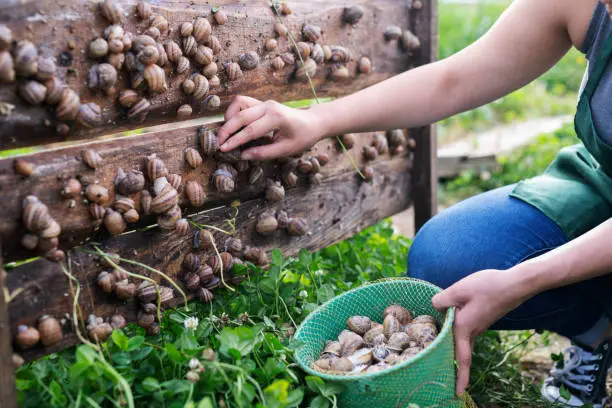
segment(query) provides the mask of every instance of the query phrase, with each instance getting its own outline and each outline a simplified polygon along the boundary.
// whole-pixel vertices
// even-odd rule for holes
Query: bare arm
[[[422,126],[487,103],[523,86],[549,69],[565,54],[572,44],[568,30],[567,15],[572,2],[568,0],[515,0],[487,34],[469,47],[447,59],[414,69],[354,94],[304,111],[295,111],[273,102],[262,103],[253,99],[241,97],[226,112],[227,124],[219,130],[220,143],[228,142],[221,149],[227,151],[276,130],[276,144],[251,150],[247,158],[263,159],[298,152],[326,137],[347,133]]]

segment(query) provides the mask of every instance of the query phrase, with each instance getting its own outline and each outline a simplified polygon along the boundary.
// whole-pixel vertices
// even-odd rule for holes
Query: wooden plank
[[[13,358],[12,339],[9,320],[8,309],[4,294],[4,290],[6,278],[6,273],[2,267],[2,258],[0,255],[0,407],[9,408],[17,407]]]
[[[127,120],[125,111],[120,108],[114,99],[88,90],[86,81],[92,62],[85,51],[90,40],[101,35],[107,23],[98,12],[97,3],[84,0],[38,0],[0,8],[0,23],[5,23],[13,30],[15,40],[28,39],[38,45],[41,55],[54,57],[65,62],[64,66],[58,66],[57,76],[80,95],[82,102],[96,102],[102,107],[104,125],[88,130],[76,125],[72,130],[70,140],[118,132],[177,120],[175,111],[179,105],[190,102],[179,88],[186,75],[168,74],[170,90],[148,97],[154,107],[145,122]],[[291,32],[300,41],[303,23],[315,24],[323,27],[323,44],[344,46],[350,50],[354,58],[348,65],[351,73],[351,79],[343,84],[327,80],[332,64],[320,65],[313,85],[321,97],[345,95],[383,80],[410,68],[415,58],[402,51],[397,42],[385,42],[382,34],[389,24],[406,27],[427,15],[420,12],[411,18],[411,11],[404,0],[381,0],[374,2],[359,0],[296,0],[288,2],[293,11],[286,19]],[[265,52],[263,47],[265,39],[274,36],[274,24],[276,20],[267,0],[257,0],[246,2],[222,0],[213,3],[223,7],[230,20],[223,26],[214,25],[213,32],[223,45],[223,49],[216,59],[218,65],[236,59],[240,53],[257,50],[263,60],[256,70],[245,72],[241,80],[228,82],[225,73],[220,74],[222,87],[211,91],[221,97],[221,113],[234,95],[245,94],[262,100],[271,99],[285,101],[312,98],[312,92],[308,85],[294,80],[294,66],[288,66],[283,70],[275,73],[269,68],[272,58],[291,49],[288,40],[282,39],[277,52]],[[16,94],[17,85],[10,84],[0,87],[0,101],[14,106],[12,113],[6,116],[0,115],[0,149],[13,148],[60,141],[65,138],[55,132],[56,124],[51,107],[34,107],[26,105]],[[154,13],[165,16],[170,23],[172,31],[168,38],[179,40],[179,23],[192,21],[196,16],[206,16],[211,20],[211,2],[158,0],[154,2]],[[355,27],[343,24],[341,16],[345,6],[358,3],[366,9],[365,17]],[[132,11],[136,1],[121,2],[130,13],[124,24],[125,29],[136,34],[143,33],[147,25],[135,18]],[[356,75],[356,60],[363,55],[369,56],[375,66],[372,75]],[[128,74],[124,71],[120,76],[118,90],[124,89],[127,85]],[[211,115],[194,102],[194,117]],[[72,51],[68,47],[68,41],[76,47]]]
[[[105,228],[97,229],[95,221],[89,213],[89,206],[84,198],[75,200],[62,198],[59,193],[67,178],[80,178],[84,191],[86,185],[96,182],[109,189],[111,199],[109,203],[114,201],[114,182],[119,168],[126,170],[134,169],[146,170],[146,157],[154,153],[164,161],[169,172],[182,175],[184,187],[187,181],[194,180],[202,184],[207,195],[206,207],[197,209],[189,207],[183,190],[181,204],[184,214],[190,214],[239,198],[244,200],[263,195],[265,183],[250,185],[248,181],[249,172],[241,173],[236,191],[230,194],[219,194],[210,183],[211,175],[217,167],[217,161],[210,159],[193,171],[185,161],[184,151],[188,146],[200,150],[197,134],[198,125],[169,131],[161,131],[137,136],[108,140],[41,152],[21,157],[36,166],[35,175],[27,178],[15,173],[15,159],[0,160],[0,189],[3,193],[3,210],[0,214],[0,237],[8,238],[4,247],[5,261],[12,261],[30,257],[34,254],[22,247],[19,242],[21,237],[26,231],[22,224],[22,200],[30,194],[36,195],[49,209],[51,214],[62,228],[61,245],[65,249],[81,244],[90,239],[101,241],[107,236]],[[343,154],[334,139],[327,139],[314,146],[304,157],[327,152],[331,162],[322,168],[323,177],[330,177],[352,168],[351,158]],[[357,142],[349,152],[360,167],[366,162],[361,153],[363,148],[371,143],[372,134],[363,134],[356,138]],[[104,164],[93,171],[82,160],[82,151],[86,148],[92,148],[104,158]],[[277,178],[282,176],[279,166],[275,161],[262,163],[267,177]],[[154,216],[143,216],[141,221],[130,228],[142,228],[157,222]],[[139,194],[131,195],[139,209]],[[377,161],[387,160],[389,155],[379,155]],[[220,122],[207,125],[211,129],[218,127]],[[147,189],[153,183],[147,182]]]
[[[297,254],[300,249],[314,250],[328,246],[349,236],[409,206],[411,198],[411,160],[407,157],[397,157],[389,161],[379,162],[374,165],[375,179],[370,183],[362,181],[351,169],[327,179],[317,187],[300,186],[289,191],[285,201],[277,205],[271,205],[260,198],[244,202],[240,205],[236,223],[237,229],[235,236],[240,238],[245,245],[263,248],[268,251],[279,247],[287,257]],[[9,272],[8,286],[11,291],[21,287],[24,292],[12,301],[9,308],[12,333],[19,324],[31,325],[43,313],[60,318],[72,313],[72,298],[68,294],[67,281],[58,264],[42,260],[20,266]],[[192,251],[194,229],[187,236],[179,236],[175,233],[162,233],[156,229],[116,237],[104,242],[105,251],[119,253],[125,258],[141,262],[164,271],[171,277],[176,277],[179,272],[184,256]],[[95,284],[96,276],[102,269],[92,256],[76,249],[70,252],[73,272],[83,286],[79,303],[85,317],[93,312],[100,316],[107,317],[120,312],[130,321],[134,321],[136,314],[136,302],[121,302],[112,296],[104,294]],[[256,219],[263,211],[285,208],[291,217],[303,217],[308,220],[309,230],[307,235],[300,237],[290,237],[283,231],[278,231],[269,237],[261,237],[255,230]],[[59,345],[47,349],[37,348],[26,352],[22,355],[28,360],[68,347],[76,342],[69,321],[64,329],[66,339]],[[225,228],[225,221],[233,210],[223,207],[194,217],[194,221]],[[216,243],[221,246],[227,237],[215,232]],[[214,253],[210,252],[197,252],[203,259]],[[145,270],[131,269],[140,273]]]
[[[417,143],[417,147],[415,151],[414,182],[413,186],[415,214],[415,227],[417,231],[432,217],[437,213],[437,145],[436,126],[432,125],[424,128],[413,130],[412,134]],[[423,1],[423,8],[411,16],[412,28],[423,41],[422,51],[419,56],[418,64],[422,65],[435,61],[438,57],[438,35],[437,0]]]

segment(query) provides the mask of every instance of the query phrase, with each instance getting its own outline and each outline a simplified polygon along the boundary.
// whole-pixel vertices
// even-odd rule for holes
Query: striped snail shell
[[[206,283],[210,281],[214,278],[214,274],[212,268],[208,265],[204,264],[206,265],[202,265],[202,267],[199,271],[199,275],[201,283]]]
[[[222,193],[229,193],[235,190],[235,182],[234,178],[231,173],[227,170],[223,169],[217,169],[213,174],[213,182],[217,190]]]
[[[178,196],[178,192],[168,184],[169,188],[163,189],[161,193],[151,200],[151,212],[157,214],[161,214],[172,209],[177,205],[179,197]],[[178,217],[177,220],[180,218],[182,217]]]
[[[266,265],[268,262],[267,254],[263,249],[259,248],[246,248],[244,252],[244,256],[246,260],[260,266]]]
[[[133,224],[139,221],[140,217],[140,216],[137,210],[133,208],[124,213],[123,216],[125,221],[131,224]]]
[[[164,44],[165,51],[169,60],[170,61],[174,63],[178,63],[180,59],[183,55],[183,52],[180,47],[176,42],[171,40],[167,40]]]
[[[291,221],[286,211],[280,211],[276,214],[276,218],[278,222],[278,226],[280,229],[284,229],[288,228],[290,221]]]
[[[115,197],[115,201],[113,205],[114,209],[120,213],[123,214],[135,208],[135,202],[131,198],[124,196],[118,195]]]
[[[199,101],[203,100],[208,93],[210,89],[209,81],[204,75],[196,74],[191,78],[195,85],[193,94],[192,94],[195,99]]]
[[[180,192],[181,188],[182,181],[182,177],[180,175],[176,174],[170,174],[166,177],[171,186],[176,190]]]
[[[188,57],[193,57],[195,54],[197,50],[197,42],[193,36],[183,37],[182,43],[183,49],[183,53]]]
[[[301,218],[295,218],[290,221],[288,228],[288,231],[290,235],[297,236],[302,236],[306,234],[308,230],[308,225],[305,219]]]
[[[96,203],[92,203],[89,207],[90,215],[96,220],[102,220],[105,214],[106,209],[101,205]]]
[[[15,81],[15,75],[14,64],[13,59],[11,55],[8,51],[0,51],[0,83],[9,83]]]
[[[164,70],[160,66],[153,64],[146,67],[144,71],[143,75],[148,87],[149,92],[158,93],[166,91],[168,88],[166,81],[165,74]]]
[[[205,66],[212,63],[214,58],[214,54],[212,49],[206,46],[202,45],[198,45],[194,54],[193,55],[194,60],[199,64]]]
[[[124,172],[123,169],[119,168],[117,178],[116,176],[115,182],[116,188],[119,193],[123,195],[129,195],[134,194],[144,189],[145,185],[145,178],[142,172],[138,170],[132,170],[127,173]]]
[[[177,63],[176,70],[177,74],[182,74],[189,71],[190,67],[190,63],[189,59],[183,56],[180,56]]]
[[[198,129],[198,136],[202,150],[205,156],[210,157],[214,155],[218,150],[219,147],[217,143],[217,134],[215,130],[206,128],[207,127],[202,127]]]
[[[25,201],[25,204],[23,210],[23,221],[25,226],[29,231],[36,232],[42,231],[49,227],[52,218],[49,213],[48,207],[41,202],[35,196],[28,196]]]
[[[118,235],[124,232],[127,228],[126,222],[121,214],[115,211],[110,208],[108,208],[105,215],[104,220],[104,224],[106,228],[111,235]]]
[[[89,201],[104,205],[108,202],[109,198],[109,194],[108,189],[98,184],[90,184],[87,188],[85,192],[86,196]]]
[[[201,263],[199,256],[193,253],[188,253],[185,257],[183,261],[183,265],[187,270],[196,272],[200,267]]]
[[[207,43],[210,39],[211,34],[212,36],[212,27],[210,23],[205,17],[199,17],[194,20],[193,26],[193,36],[198,43]]]
[[[186,160],[190,167],[194,169],[200,166],[203,162],[202,156],[200,154],[196,149],[192,148],[188,148],[185,150],[185,154]]]
[[[210,303],[214,300],[214,295],[212,291],[206,288],[200,288],[198,292],[198,297],[201,302],[206,303]]]
[[[79,110],[80,106],[80,98],[78,94],[71,89],[67,88],[63,88],[59,103],[56,109],[56,115],[57,119],[62,120],[75,120]]]
[[[160,228],[164,230],[174,230],[178,221],[182,218],[182,211],[178,205],[175,205],[167,211],[157,217],[157,222]]]
[[[237,80],[242,77],[242,70],[239,64],[235,62],[230,62],[232,63],[227,63],[225,66],[226,73],[229,80],[229,81],[233,81]]]
[[[204,205],[206,199],[206,195],[203,188],[201,184],[195,181],[188,181],[186,185],[185,191],[188,199],[192,207],[200,207]]]
[[[240,256],[242,253],[243,249],[243,245],[241,240],[237,238],[231,237],[226,240],[225,245],[225,250],[231,254],[235,256]]]
[[[59,224],[55,219],[51,218],[48,227],[39,233],[39,237],[43,239],[48,239],[58,237],[61,233],[61,228]]]
[[[194,273],[188,273],[185,278],[185,282],[188,290],[191,292],[195,292],[198,290],[200,283],[200,278],[198,274]]]
[[[216,254],[209,256],[208,264],[211,268],[213,272],[215,275],[219,275],[221,271],[222,266],[222,262]]]
[[[209,79],[218,74],[218,66],[215,62],[211,62],[211,63],[205,66],[202,70],[202,74],[207,78]]]
[[[147,171],[150,181],[154,181],[159,178],[167,177],[168,173],[167,169],[163,161],[154,154],[148,157],[147,167]]]
[[[229,253],[228,252],[224,252],[220,254],[224,272],[225,271],[230,271],[232,268],[234,264],[234,260],[233,256]]]

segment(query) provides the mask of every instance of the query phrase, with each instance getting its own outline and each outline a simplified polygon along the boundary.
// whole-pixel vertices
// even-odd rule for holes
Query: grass
[[[572,49],[558,64],[534,82],[490,104],[456,115],[441,122],[439,133],[440,142],[444,143],[493,126],[537,117],[570,114],[575,110],[577,94],[586,65],[586,60],[579,51]],[[486,33],[510,3],[510,1],[490,2],[481,1],[471,5],[441,3],[439,9],[440,57],[445,58],[465,48]]]

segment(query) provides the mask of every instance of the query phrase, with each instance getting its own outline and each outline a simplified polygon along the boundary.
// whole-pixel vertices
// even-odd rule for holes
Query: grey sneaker
[[[612,360],[612,340],[605,340],[594,350],[588,347],[574,343],[574,345],[565,350],[563,363],[556,363],[551,370],[549,378],[545,380],[541,390],[542,396],[549,401],[562,406],[573,407],[582,407],[589,404],[594,408],[603,408],[608,400],[606,389],[606,380],[608,369]],[[566,389],[567,393],[561,390]]]

